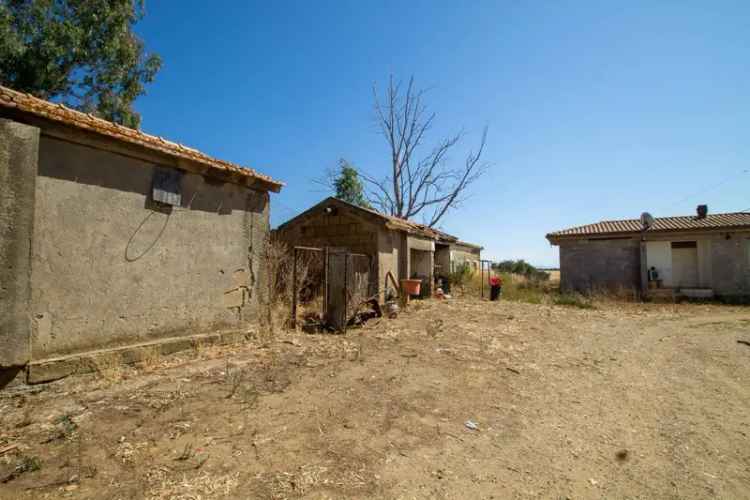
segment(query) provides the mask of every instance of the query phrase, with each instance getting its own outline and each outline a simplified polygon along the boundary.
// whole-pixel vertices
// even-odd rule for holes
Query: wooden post
[[[292,302],[292,309],[291,324],[292,328],[296,328],[297,308],[297,256],[298,252],[297,248],[293,248],[293,271]]]

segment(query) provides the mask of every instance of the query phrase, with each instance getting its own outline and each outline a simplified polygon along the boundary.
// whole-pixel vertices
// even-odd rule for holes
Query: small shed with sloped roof
[[[680,295],[700,297],[717,296],[732,297],[750,295],[750,213],[744,212],[709,214],[704,204],[692,216],[658,217],[643,223],[637,219],[605,221],[548,233],[547,240],[560,248],[561,287],[568,290],[587,291],[594,289],[618,289],[633,290],[642,295]]]
[[[437,259],[446,258],[445,265],[449,270],[452,256],[468,261],[478,260],[480,247],[459,241],[456,237],[422,224],[381,213],[374,210],[354,205],[333,197],[329,197],[278,227],[276,231],[280,239],[294,246],[341,248],[348,251],[372,256],[378,282],[378,292],[382,300],[387,291],[386,275],[390,271],[395,279],[417,278],[422,280],[424,293],[430,294],[434,280]],[[438,266],[438,273],[443,271]]]
[[[122,346],[162,336],[179,336],[247,323],[255,319],[263,280],[262,246],[269,233],[269,192],[278,192],[283,184],[254,170],[214,158],[189,147],[113,123],[0,86],[0,337],[0,368],[23,366],[33,361],[109,346]]]

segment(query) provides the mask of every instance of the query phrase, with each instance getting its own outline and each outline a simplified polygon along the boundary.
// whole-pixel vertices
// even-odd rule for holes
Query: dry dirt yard
[[[87,499],[328,498],[572,498],[750,498],[750,347],[736,340],[750,340],[750,309],[719,306],[607,304],[588,311],[568,307],[458,300],[417,303],[395,320],[382,320],[340,336],[290,332],[232,347],[215,347],[149,361],[136,368],[108,367],[97,375],[81,376],[46,385],[0,392],[0,499],[83,498]]]

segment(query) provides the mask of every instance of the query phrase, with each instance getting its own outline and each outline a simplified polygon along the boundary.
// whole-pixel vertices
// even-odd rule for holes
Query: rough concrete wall
[[[471,249],[466,247],[456,246],[451,248],[452,264],[452,269],[456,269],[460,266],[467,263],[475,270],[478,271],[479,267],[480,257],[479,250]]]
[[[378,276],[378,292],[381,301],[385,300],[385,294],[386,288],[393,288],[393,284],[389,281],[386,286],[386,275],[390,271],[398,284],[400,277],[400,264],[401,258],[400,254],[401,238],[401,233],[384,229],[380,229],[378,233],[378,251],[377,268]]]
[[[30,359],[30,320],[29,303],[31,284],[31,262],[30,258],[34,216],[34,200],[39,138],[39,129],[0,118],[0,369],[9,367],[25,365]]]
[[[435,256],[435,264],[438,269],[438,273],[443,276],[447,276],[451,271],[451,251],[449,245],[436,245]]]
[[[670,241],[646,241],[646,251],[647,269],[654,267],[658,273],[659,278],[662,282],[662,286],[668,288],[672,287],[672,250]]]
[[[39,175],[37,179],[32,264],[33,354],[35,358],[113,344],[123,344],[156,336],[195,333],[216,327],[235,326],[254,319],[259,299],[257,290],[263,279],[259,256],[268,228],[268,194],[231,184],[213,182],[193,174],[185,174],[181,181],[182,205],[168,213],[152,209],[150,194],[154,165],[104,151],[43,137],[40,144]]]
[[[421,296],[429,296],[432,292],[432,285],[434,281],[434,265],[435,243],[433,240],[408,235],[406,238],[407,254],[408,257],[405,277],[411,278],[417,275],[425,278]]]
[[[748,264],[746,260],[745,249],[746,239],[734,233],[730,239],[718,238],[711,242],[712,285],[716,295],[744,295],[750,293],[750,287],[748,283]]]
[[[698,267],[699,281],[699,287],[710,288],[713,281],[712,275],[711,240],[709,239],[699,239],[697,242],[698,260],[699,268]]]
[[[599,289],[640,289],[640,245],[638,240],[575,240],[560,242],[561,289],[568,290],[587,291]]]

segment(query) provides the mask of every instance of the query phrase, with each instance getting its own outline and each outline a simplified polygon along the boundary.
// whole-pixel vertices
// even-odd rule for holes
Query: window
[[[152,182],[152,197],[153,201],[172,206],[179,206],[181,203],[181,191],[180,187],[182,176],[182,171],[169,168],[155,167]]]
[[[672,249],[683,248],[697,248],[697,244],[696,241],[676,241],[671,243],[671,247]]]

